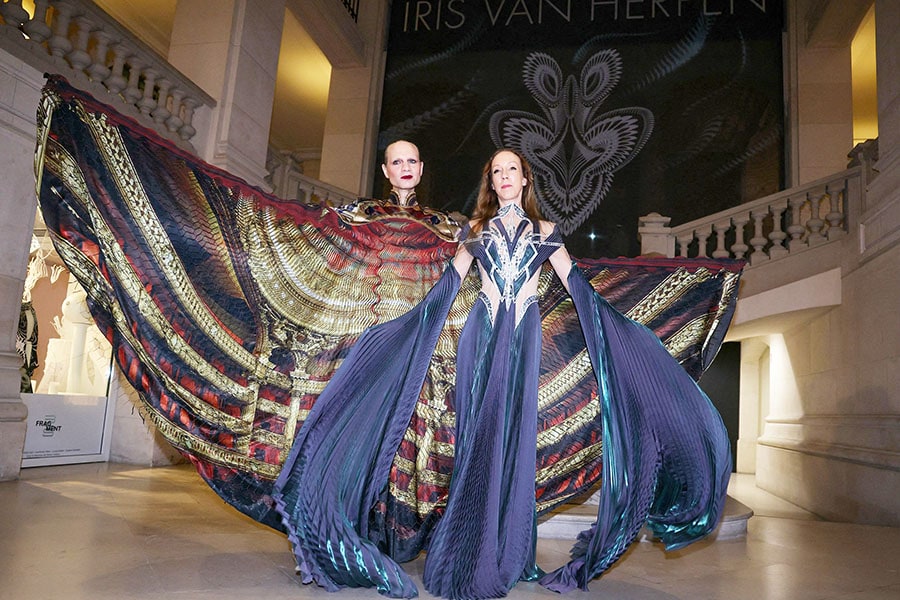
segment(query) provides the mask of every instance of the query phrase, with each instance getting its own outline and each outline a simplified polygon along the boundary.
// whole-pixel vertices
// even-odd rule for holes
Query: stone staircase
[[[590,498],[581,503],[566,504],[539,519],[538,530],[538,537],[544,539],[567,539],[574,540],[580,532],[590,527],[596,519],[598,505]],[[752,509],[728,495],[722,519],[718,527],[710,537],[716,540],[728,540],[746,537],[748,522],[753,515]],[[643,542],[653,542],[653,535],[646,527],[639,536],[639,540]]]

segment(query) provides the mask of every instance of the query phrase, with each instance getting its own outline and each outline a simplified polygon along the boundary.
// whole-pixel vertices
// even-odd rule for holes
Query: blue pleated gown
[[[536,534],[535,485],[537,395],[542,336],[534,282],[542,264],[562,245],[557,231],[544,239],[532,222],[523,218],[514,232],[505,230],[499,216],[487,228],[463,241],[479,265],[483,287],[461,334],[457,355],[455,459],[447,507],[428,544],[424,580],[429,593],[452,599],[502,598],[517,581],[539,578],[544,586],[562,592],[586,586],[621,555],[646,522],[670,549],[680,547],[712,532],[721,515],[730,469],[730,449],[721,419],[707,398],[651,331],[617,313],[573,267],[567,282],[576,307],[599,388],[604,449],[599,514],[594,526],[580,535],[569,562],[545,576],[535,563]],[[374,542],[369,515],[387,481],[391,462],[415,407],[438,335],[461,282],[451,266],[419,306],[403,316],[365,331],[313,407],[276,482],[274,497],[305,581],[314,581],[329,590],[358,586],[375,588],[389,597],[415,597],[418,591],[406,572]]]
[[[541,354],[540,319],[536,297],[525,291],[549,256],[563,244],[557,231],[544,240],[536,225],[523,218],[515,232],[507,232],[499,217],[490,226],[464,243],[479,264],[483,286],[460,337],[457,355],[456,409],[457,421],[457,443],[447,508],[429,544],[424,577],[425,586],[432,594],[449,598],[501,598],[519,579],[534,579],[541,574],[535,564],[536,526],[535,493],[538,381]]]

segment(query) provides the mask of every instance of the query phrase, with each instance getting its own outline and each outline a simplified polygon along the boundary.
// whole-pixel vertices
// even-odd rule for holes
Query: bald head
[[[393,189],[402,201],[419,184],[423,171],[423,164],[419,157],[419,151],[416,145],[404,140],[399,140],[387,146],[385,150],[384,162],[382,169],[385,176],[389,181]]]

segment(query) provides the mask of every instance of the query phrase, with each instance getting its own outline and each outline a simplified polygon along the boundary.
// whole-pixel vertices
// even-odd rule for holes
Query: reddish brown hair
[[[473,231],[480,231],[483,225],[496,215],[499,209],[499,202],[496,192],[492,187],[491,168],[494,159],[502,152],[510,152],[518,158],[522,167],[522,175],[527,183],[523,190],[522,206],[528,216],[532,221],[537,222],[543,219],[533,190],[534,182],[531,166],[519,151],[509,148],[500,148],[494,152],[484,165],[481,178],[481,183],[475,208],[469,222],[477,221],[473,227]]]

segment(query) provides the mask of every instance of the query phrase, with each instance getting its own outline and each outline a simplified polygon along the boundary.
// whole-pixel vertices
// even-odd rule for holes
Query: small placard
[[[97,462],[108,460],[109,448],[110,402],[109,397],[73,394],[22,394],[22,398],[28,409],[26,436],[23,457],[23,467],[84,462]]]

